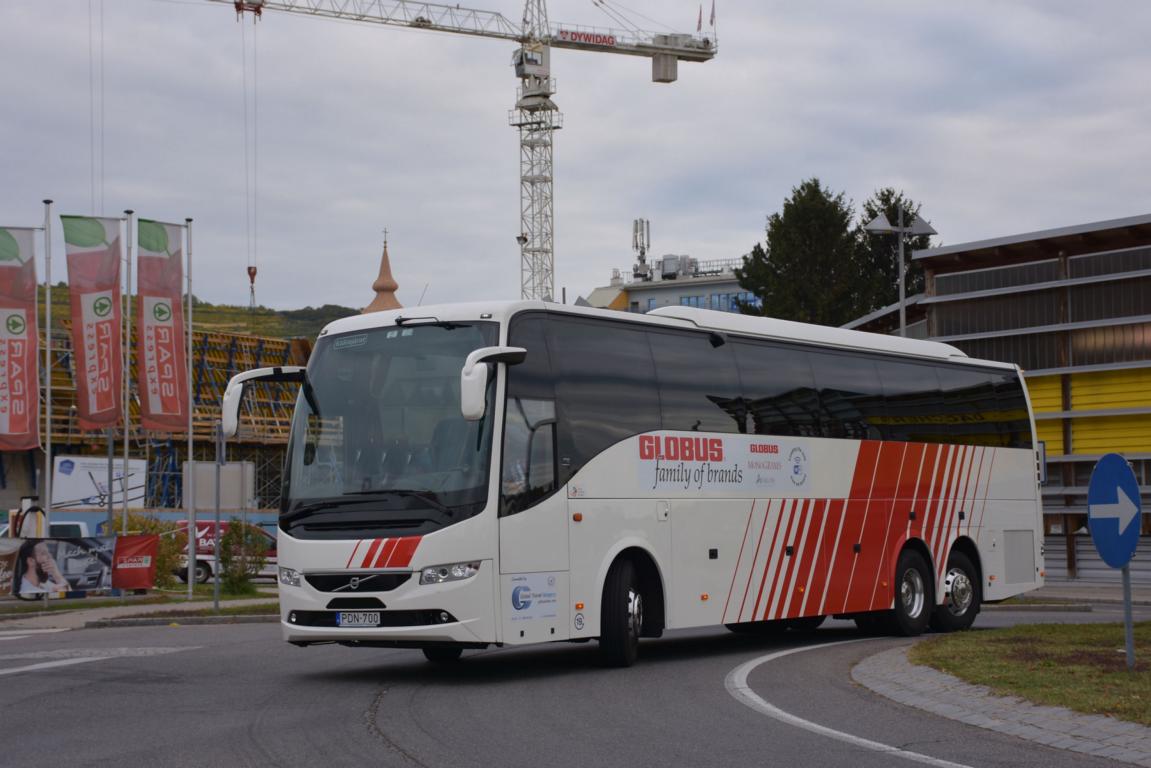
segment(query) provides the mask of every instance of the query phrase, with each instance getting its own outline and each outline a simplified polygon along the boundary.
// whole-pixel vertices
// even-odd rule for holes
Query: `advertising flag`
[[[81,429],[92,430],[119,425],[121,418],[122,352],[120,272],[121,250],[119,219],[61,216],[65,238],[71,305],[71,331],[77,394],[78,421]]]
[[[0,451],[11,451],[39,448],[39,417],[40,413],[38,356],[39,340],[37,327],[35,262],[33,248],[33,230],[24,228],[0,228]]]
[[[114,562],[111,579],[112,587],[120,589],[151,589],[155,584],[159,535],[148,535],[116,536],[114,547]]]
[[[141,219],[138,226],[137,358],[138,388],[140,395],[142,425],[144,429],[172,432],[186,430],[188,417],[188,395],[181,286],[182,280],[182,226]]]

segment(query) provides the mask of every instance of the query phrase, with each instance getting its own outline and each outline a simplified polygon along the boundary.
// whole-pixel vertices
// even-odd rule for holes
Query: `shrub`
[[[227,530],[220,539],[220,551],[219,562],[221,585],[224,590],[233,594],[246,594],[255,591],[251,580],[265,565],[268,541],[257,526],[244,524],[234,517],[230,522]]]

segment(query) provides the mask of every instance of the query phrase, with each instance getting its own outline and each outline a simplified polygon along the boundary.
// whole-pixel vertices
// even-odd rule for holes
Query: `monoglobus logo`
[[[685,437],[648,435],[640,435],[639,440],[639,456],[641,460],[651,460],[711,462],[722,462],[724,458],[723,440],[718,438]]]

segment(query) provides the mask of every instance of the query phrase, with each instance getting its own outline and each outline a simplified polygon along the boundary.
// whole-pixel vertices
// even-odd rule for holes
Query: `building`
[[[758,305],[758,298],[740,286],[734,275],[734,269],[742,264],[742,258],[701,261],[686,255],[669,255],[653,259],[653,264],[648,264],[642,255],[639,262],[633,266],[631,280],[625,280],[619,269],[613,270],[610,285],[594,289],[586,300],[591,306],[640,313],[645,313],[663,306],[678,305],[732,312],[739,312],[737,301]]]
[[[952,344],[974,357],[1013,362],[1024,368],[1045,460],[1046,479],[1043,491],[1050,577],[1115,577],[1097,557],[1086,531],[1086,495],[1092,469],[1102,453],[1121,452],[1133,466],[1143,494],[1142,534],[1151,533],[1151,214],[916,251],[912,258],[925,268],[926,293],[908,299],[908,334]],[[894,305],[852,322],[845,327],[888,333],[898,332],[898,307]],[[1142,581],[1151,581],[1151,562],[1137,569]]]

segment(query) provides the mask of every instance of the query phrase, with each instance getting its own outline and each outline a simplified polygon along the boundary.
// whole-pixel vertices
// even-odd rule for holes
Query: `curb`
[[[1047,612],[1091,612],[1095,609],[1092,604],[1078,603],[1051,603],[1045,604],[1035,603],[1005,605],[995,604],[983,604],[980,609],[995,611]]]
[[[83,628],[103,628],[149,626],[187,626],[271,623],[278,623],[280,619],[280,614],[267,614],[265,615],[215,616],[193,616],[150,618],[130,618],[104,619],[86,622]]]

